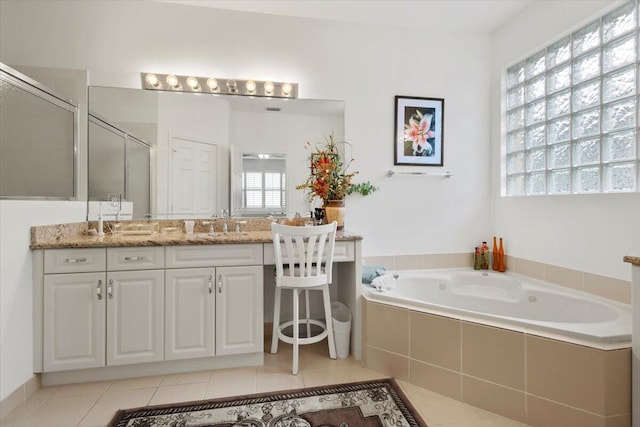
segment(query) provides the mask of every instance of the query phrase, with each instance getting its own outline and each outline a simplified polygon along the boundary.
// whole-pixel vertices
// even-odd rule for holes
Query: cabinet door
[[[263,352],[263,266],[248,266],[246,267],[222,267],[216,268],[217,281],[216,286],[216,355],[224,355],[259,352]]]
[[[167,270],[165,278],[166,299],[165,308],[165,359],[169,360],[198,357],[214,356],[214,343],[215,331],[214,326],[215,268],[195,268],[193,269],[181,269]]]
[[[135,363],[158,361],[164,360],[164,270],[146,270],[137,271],[110,272],[107,276],[107,366]]]
[[[105,273],[77,273],[73,274],[44,275],[44,302],[43,325],[44,329],[43,360],[45,372],[100,367],[105,366],[105,312],[106,290]]]

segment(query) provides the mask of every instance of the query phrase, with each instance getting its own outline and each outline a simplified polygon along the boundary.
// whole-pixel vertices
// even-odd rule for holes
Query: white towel
[[[384,290],[388,291],[394,289],[395,284],[394,282],[394,278],[392,274],[385,274],[385,275],[377,277],[371,283],[373,287],[379,290]]]

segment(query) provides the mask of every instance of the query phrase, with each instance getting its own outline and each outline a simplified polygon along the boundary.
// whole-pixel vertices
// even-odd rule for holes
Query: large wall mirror
[[[89,87],[89,112],[103,125],[96,134],[106,134],[106,128],[137,144],[119,151],[120,143],[110,145],[119,150],[105,148],[108,143],[89,133],[89,153],[101,153],[89,165],[89,219],[95,218],[98,203],[112,215],[136,219],[145,217],[166,218],[210,217],[227,208],[235,216],[262,216],[270,213],[291,216],[297,212],[305,213],[309,208],[305,193],[294,189],[296,185],[303,182],[308,172],[306,142],[322,142],[330,132],[340,139],[344,138],[344,102],[331,100],[283,99],[148,91],[135,89],[100,87]]]

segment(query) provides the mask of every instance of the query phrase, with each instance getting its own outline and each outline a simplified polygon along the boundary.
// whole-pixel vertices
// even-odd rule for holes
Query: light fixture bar
[[[143,89],[179,92],[204,93],[249,96],[284,98],[298,98],[298,83],[251,80],[228,79],[205,77],[174,75],[176,74],[141,73],[141,81]]]

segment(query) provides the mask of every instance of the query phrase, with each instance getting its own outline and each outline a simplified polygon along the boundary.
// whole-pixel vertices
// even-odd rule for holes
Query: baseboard
[[[36,374],[6,397],[0,401],[0,420],[2,419],[30,397],[34,393],[41,388],[41,378],[40,374]]]

